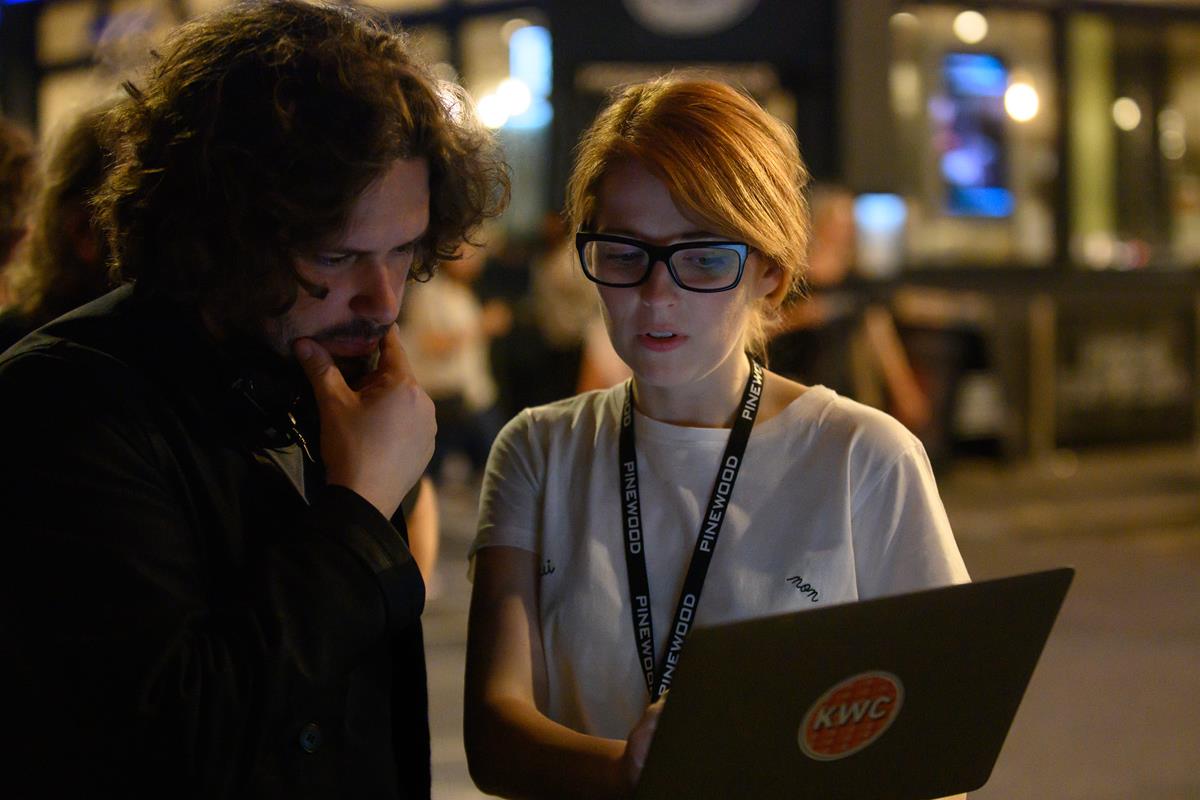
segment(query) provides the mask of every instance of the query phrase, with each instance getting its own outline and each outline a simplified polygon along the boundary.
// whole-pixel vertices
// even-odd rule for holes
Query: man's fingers
[[[313,387],[315,394],[319,402],[325,396],[344,394],[350,390],[344,378],[327,351],[315,340],[307,338],[299,338],[293,344],[293,350],[302,368]]]
[[[401,377],[411,377],[412,371],[405,352],[401,344],[398,327],[394,324],[389,327],[387,332],[381,341],[379,363],[377,368],[380,372]]]

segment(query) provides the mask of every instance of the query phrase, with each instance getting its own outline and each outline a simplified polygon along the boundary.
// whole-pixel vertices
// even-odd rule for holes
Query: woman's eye
[[[635,250],[618,251],[611,250],[603,254],[603,259],[610,263],[617,264],[628,264],[635,263],[641,260],[641,253]]]
[[[710,249],[689,250],[681,251],[679,257],[685,267],[709,271],[736,268],[736,255],[728,250]]]

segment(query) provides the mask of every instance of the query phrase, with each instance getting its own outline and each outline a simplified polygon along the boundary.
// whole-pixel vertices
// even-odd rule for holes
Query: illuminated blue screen
[[[963,216],[1006,217],[1012,214],[1014,202],[1008,179],[1005,127],[1006,119],[1003,100],[1008,81],[1008,72],[1003,62],[995,55],[976,53],[949,53],[943,59],[944,96],[936,99],[932,107],[941,176],[945,191],[945,208],[948,214]]]

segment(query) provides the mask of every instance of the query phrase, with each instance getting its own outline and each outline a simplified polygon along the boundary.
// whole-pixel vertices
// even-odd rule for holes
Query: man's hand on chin
[[[390,326],[376,355],[375,369],[365,370],[358,380],[350,381],[324,348],[314,339],[302,338],[295,341],[293,349],[314,390],[320,418],[322,455],[329,484],[345,486],[368,500],[386,517],[391,518],[406,493],[418,481],[432,455],[436,428],[433,402],[415,380],[400,342],[396,325]]]

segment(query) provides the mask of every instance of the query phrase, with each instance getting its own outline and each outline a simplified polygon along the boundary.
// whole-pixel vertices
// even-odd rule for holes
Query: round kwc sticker
[[[809,709],[805,715],[798,737],[800,748],[806,755],[815,760],[828,761],[844,758],[862,750],[878,739],[894,721],[903,703],[903,685],[896,676],[889,673],[876,671],[861,673],[842,681],[823,694]]]

